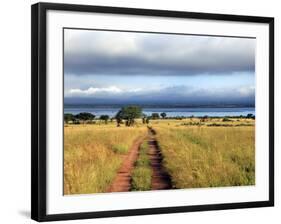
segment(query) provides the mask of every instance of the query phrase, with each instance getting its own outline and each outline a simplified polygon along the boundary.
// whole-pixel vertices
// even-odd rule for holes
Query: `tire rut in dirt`
[[[126,156],[124,156],[123,162],[120,169],[118,170],[117,174],[109,188],[108,187],[107,192],[127,192],[131,190],[132,171],[133,171],[135,163],[138,157],[139,148],[142,143],[145,137],[141,137],[134,142],[133,145]]]
[[[149,149],[148,153],[152,170],[152,187],[151,185],[152,190],[157,190],[172,189],[171,177],[170,176],[163,165],[162,160],[163,162],[163,157],[159,146],[155,134],[156,136],[156,132],[154,129],[150,128],[147,130],[149,131],[148,140]]]

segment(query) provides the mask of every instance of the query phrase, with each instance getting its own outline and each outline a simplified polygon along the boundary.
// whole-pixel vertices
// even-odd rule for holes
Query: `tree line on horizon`
[[[105,115],[100,115],[98,119],[104,121],[107,125],[109,118],[112,122],[114,118],[115,119],[118,127],[125,121],[125,125],[128,126],[133,126],[135,123],[135,119],[140,118],[142,118],[142,122],[145,124],[148,124],[150,119],[159,119],[161,116],[164,120],[167,116],[168,115],[164,112],[160,113],[152,113],[151,116],[147,116],[146,114],[142,113],[142,108],[138,106],[127,106],[121,108],[114,117],[110,119],[109,115],[103,114]],[[65,113],[64,116],[64,122],[67,123],[71,122],[75,124],[79,124],[80,122],[84,123],[87,121],[92,121],[97,118],[94,114],[87,112],[81,112],[80,114],[74,115],[70,113]]]
[[[139,118],[143,118],[142,119],[143,124],[148,124],[151,119],[155,120],[156,119],[160,119],[160,117],[163,119],[167,118],[167,114],[164,112],[160,113],[152,113],[151,116],[147,116],[146,114],[142,113],[142,108],[139,106],[127,106],[121,108],[114,117],[110,118],[110,116],[105,114],[104,115],[100,115],[98,119],[104,121],[105,124],[107,124],[109,119],[112,121],[115,119],[117,123],[117,127],[119,127],[125,120],[125,125],[129,127],[129,126],[133,126],[135,123],[135,119]],[[67,123],[71,122],[75,124],[85,123],[88,121],[92,121],[97,117],[93,114],[88,112],[81,112],[80,114],[74,115],[70,113],[65,113],[64,116],[64,122]],[[249,115],[245,116],[247,118],[255,119],[255,116],[252,114],[247,114]],[[204,116],[204,120],[208,119],[208,115]],[[224,117],[225,121],[227,120],[227,117]],[[195,118],[192,114],[191,118]],[[177,119],[182,118],[184,117],[180,117],[178,118],[174,118]],[[240,117],[244,117],[244,116],[241,115]]]

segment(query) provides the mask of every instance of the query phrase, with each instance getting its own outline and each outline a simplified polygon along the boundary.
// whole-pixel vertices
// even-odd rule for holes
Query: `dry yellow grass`
[[[152,123],[152,127],[156,130],[158,140],[164,156],[164,164],[168,170],[172,177],[172,181],[176,188],[212,187],[225,186],[251,185],[255,184],[255,126],[227,127],[216,127],[202,126],[182,125],[183,121],[172,122],[167,121],[164,123]],[[225,123],[233,123],[235,125],[240,122],[247,122],[253,126],[254,121],[249,120],[240,121],[222,122]],[[221,123],[221,120],[216,121],[212,120],[212,122]]]
[[[254,120],[248,119],[231,119],[223,122],[221,118],[213,118],[203,122],[196,118],[191,118],[179,120],[173,119],[167,119],[151,120],[149,125],[153,127],[157,133],[156,137],[159,142],[164,158],[164,164],[172,178],[173,184],[178,188],[213,187],[224,186],[251,185],[255,184],[255,131]],[[102,123],[81,125],[67,125],[64,129],[64,194],[77,194],[98,193],[105,192],[112,182],[120,165],[125,155],[137,137],[147,135],[147,127],[138,119],[134,127],[117,127],[115,122],[107,124]],[[218,125],[228,125],[226,127]]]
[[[110,124],[106,125],[69,125],[64,128],[64,194],[81,194],[105,192],[108,187],[115,176],[117,171],[121,164],[123,155],[127,152],[135,139],[139,136],[145,135],[146,131],[146,127],[119,127],[117,128],[115,124]]]

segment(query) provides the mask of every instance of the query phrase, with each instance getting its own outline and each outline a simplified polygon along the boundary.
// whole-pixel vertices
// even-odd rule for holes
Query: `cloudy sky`
[[[223,37],[218,37],[187,35],[158,34],[144,33],[84,30],[64,29],[64,39],[64,91],[66,103],[135,103],[172,103],[195,104],[211,104],[215,103],[230,104],[254,104],[255,88],[255,39]]]

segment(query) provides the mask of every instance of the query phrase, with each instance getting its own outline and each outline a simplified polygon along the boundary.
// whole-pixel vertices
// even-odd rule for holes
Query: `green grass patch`
[[[146,167],[150,165],[150,161],[148,157],[143,155],[141,156],[140,157],[136,162],[136,166],[138,167],[141,166]]]
[[[113,151],[116,153],[122,154],[126,154],[127,153],[129,149],[127,145],[119,144],[113,146]]]
[[[137,191],[141,191],[150,190],[151,188],[151,181],[152,171],[150,167],[138,166],[133,170],[132,179],[132,190]]]
[[[132,173],[132,190],[135,191],[141,191],[150,190],[151,188],[152,171],[150,166],[150,162],[147,152],[148,154],[148,147],[149,149],[147,142],[144,142],[140,147],[139,156],[135,164],[135,168]]]
[[[147,154],[148,149],[148,145],[147,142],[144,142],[140,147],[139,155],[138,160],[137,159],[135,166],[136,164],[136,167],[140,166],[144,166],[145,167],[150,166],[150,161]]]

